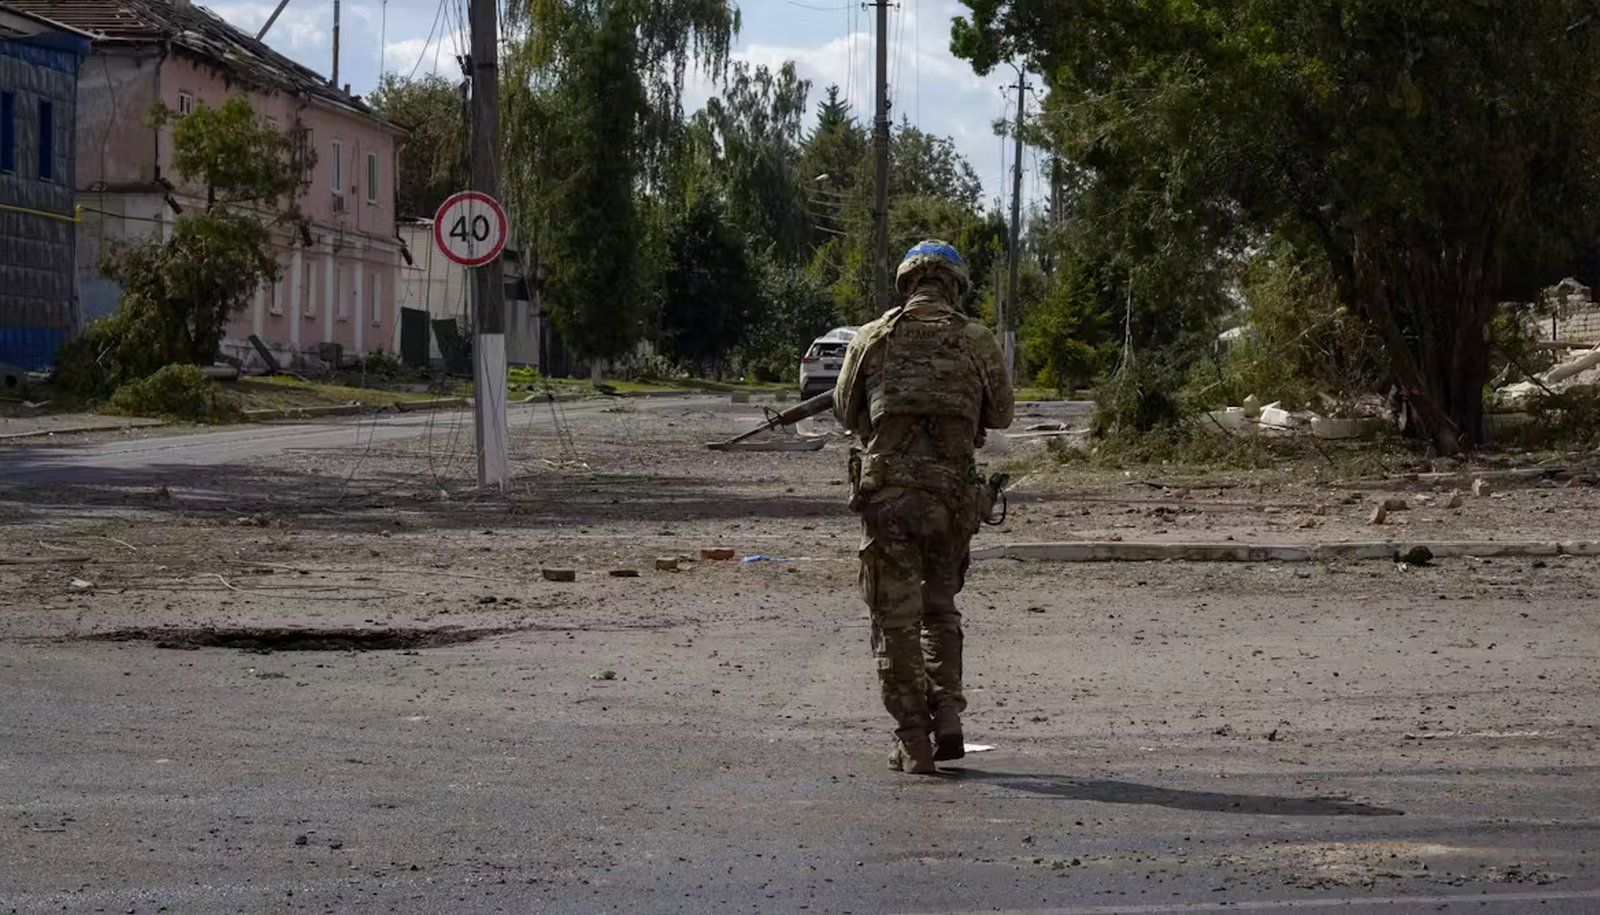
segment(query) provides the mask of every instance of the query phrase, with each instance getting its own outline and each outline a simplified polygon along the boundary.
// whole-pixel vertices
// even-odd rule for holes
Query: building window
[[[346,267],[342,265],[336,265],[333,278],[334,284],[332,292],[334,299],[337,319],[341,321],[348,321],[350,317],[350,309],[348,300],[343,293],[346,287],[345,278]]]
[[[281,315],[283,311],[282,305],[279,299],[279,292],[280,280],[269,280],[266,289],[268,312],[273,315]]]
[[[315,316],[316,312],[315,294],[320,285],[314,278],[320,273],[317,269],[317,262],[314,257],[306,256],[304,260],[301,276],[301,295],[304,315],[309,318]]]
[[[185,116],[193,112],[194,106],[194,98],[192,94],[188,93],[180,93],[178,97],[178,112],[180,116]]]
[[[15,147],[15,92],[0,92],[0,171],[15,172],[16,168]]]
[[[330,173],[333,193],[341,196],[343,192],[342,171],[342,142],[334,139],[331,143],[331,152],[332,160]]]
[[[366,199],[369,204],[376,204],[378,200],[378,159],[376,153],[369,152],[366,161]]]
[[[42,180],[54,180],[54,131],[53,102],[40,100],[38,109],[39,129],[38,152],[38,177]]]
[[[377,273],[368,273],[369,307],[371,325],[378,326],[382,324],[382,318],[379,293],[381,281],[381,275]]]
[[[314,178],[315,152],[313,129],[306,127],[299,127],[296,132],[296,156],[301,166],[302,174],[302,184],[310,185]]]

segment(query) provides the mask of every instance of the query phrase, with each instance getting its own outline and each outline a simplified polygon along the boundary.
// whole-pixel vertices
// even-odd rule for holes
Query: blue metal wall
[[[15,171],[0,172],[0,361],[31,369],[48,368],[59,345],[72,336],[78,325],[74,288],[75,226],[73,220],[75,168],[74,145],[78,54],[54,47],[46,36],[38,40],[0,40],[0,91],[14,94]],[[50,177],[40,178],[40,102],[53,104]]]

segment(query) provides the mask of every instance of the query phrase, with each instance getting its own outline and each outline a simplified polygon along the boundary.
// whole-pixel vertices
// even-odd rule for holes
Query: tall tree
[[[904,119],[895,134],[891,146],[891,191],[898,196],[932,197],[950,201],[972,208],[977,206],[982,190],[982,183],[968,160],[961,155],[950,138],[926,133]]]
[[[389,73],[368,101],[385,117],[407,128],[409,132],[397,141],[396,212],[402,215],[431,216],[449,195],[468,187],[467,142],[469,132],[461,86],[436,74],[428,74],[412,80]]]
[[[699,173],[711,180],[699,191],[715,193],[724,201],[727,215],[759,247],[772,250],[783,262],[796,262],[809,252],[810,220],[806,205],[803,176],[796,172],[809,82],[798,78],[792,61],[775,71],[737,61],[721,94],[708,100],[704,108],[691,119],[686,152],[704,160]]]
[[[747,321],[756,308],[757,280],[742,240],[713,200],[703,198],[688,209],[670,229],[666,263],[662,278],[662,322],[667,344],[683,361],[703,369],[710,368],[720,380],[726,357],[744,338]]]
[[[681,90],[690,61],[717,73],[723,71],[739,14],[726,0],[513,0],[509,9],[505,104],[506,144],[518,154],[508,157],[507,192],[517,210],[521,238],[536,251],[547,297],[565,339],[581,357],[602,358],[626,353],[643,333],[640,246],[646,235],[638,204],[640,195],[664,181],[672,147],[682,136]]]
[[[1600,230],[1596,148],[1600,69],[1593,66],[1600,27],[1585,0],[1527,0],[1517,4],[1364,0],[963,0],[972,13],[953,27],[953,47],[981,73],[1010,56],[1033,60],[1051,85],[1047,111],[1064,154],[1095,171],[1108,190],[1126,200],[1159,199],[1172,226],[1242,243],[1271,233],[1319,256],[1340,293],[1383,340],[1388,366],[1417,431],[1448,453],[1483,437],[1482,393],[1488,374],[1487,327],[1498,301],[1526,297],[1572,264]],[[1150,223],[1158,237],[1170,224]]]

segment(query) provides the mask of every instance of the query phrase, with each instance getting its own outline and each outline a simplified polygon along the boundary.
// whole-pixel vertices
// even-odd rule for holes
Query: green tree
[[[1209,237],[1218,251],[1278,236],[1323,261],[1338,293],[1383,342],[1388,374],[1401,391],[1414,429],[1450,453],[1483,437],[1482,391],[1488,375],[1488,324],[1499,301],[1526,297],[1574,262],[1598,230],[1596,180],[1597,29],[1583,0],[1528,0],[1519,4],[1364,0],[964,0],[971,13],[953,26],[953,48],[983,73],[1008,56],[1032,61],[1051,85],[1045,114],[1062,153],[1092,171],[1116,202],[1162,201],[1145,234]]]
[[[689,209],[669,231],[667,260],[662,279],[662,321],[665,340],[675,357],[703,371],[709,368],[721,379],[725,358],[744,337],[748,321],[756,309],[757,281],[742,240],[726,218],[719,203],[704,198]]]
[[[429,74],[412,79],[386,73],[378,89],[369,98],[372,107],[385,117],[408,129],[408,133],[397,140],[396,213],[403,215],[430,217],[448,196],[467,187],[469,179],[467,149],[468,128],[461,85],[436,74]]]
[[[1064,392],[1090,384],[1100,369],[1109,344],[1109,317],[1102,309],[1102,300],[1095,288],[1092,273],[1069,261],[1049,286],[1044,299],[1028,309],[1019,334],[1023,359],[1039,384]]]
[[[514,204],[523,243],[537,252],[546,294],[564,338],[581,357],[604,358],[626,353],[644,333],[647,259],[641,256],[642,245],[654,236],[640,200],[663,186],[670,170],[672,149],[683,137],[681,94],[685,71],[691,60],[717,74],[725,68],[730,41],[738,26],[738,12],[724,0],[516,0],[509,6],[504,103],[507,149],[507,196]]]
[[[303,169],[292,153],[292,139],[257,114],[243,95],[234,95],[216,109],[202,105],[181,117],[160,106],[151,113],[155,126],[173,126],[173,167],[181,179],[205,189],[207,209],[182,213],[169,236],[110,248],[101,262],[101,271],[121,287],[117,311],[92,325],[62,353],[57,365],[64,384],[82,394],[96,394],[174,363],[212,364],[229,320],[261,285],[278,277],[280,270],[272,251],[273,226],[295,216],[293,197]]]
[[[692,173],[701,177],[701,186],[687,189],[691,198],[698,193],[715,193],[724,201],[728,217],[760,247],[769,247],[785,262],[797,262],[809,253],[810,219],[806,204],[803,175],[796,174],[809,82],[798,78],[792,61],[775,71],[737,61],[721,94],[708,100],[704,108],[691,119],[684,152],[700,161]]]
[[[833,298],[813,267],[800,267],[777,263],[768,258],[757,258],[757,271],[760,285],[756,302],[757,310],[750,317],[740,350],[749,371],[761,381],[793,380],[799,357],[803,355],[810,342],[841,323]]]
[[[968,160],[958,152],[951,138],[926,133],[905,120],[894,134],[891,146],[891,192],[898,196],[929,197],[961,204],[970,209],[977,207],[982,191],[982,183]]]

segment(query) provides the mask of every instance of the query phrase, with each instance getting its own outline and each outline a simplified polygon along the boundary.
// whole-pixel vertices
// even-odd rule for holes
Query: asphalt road
[[[373,415],[302,422],[259,423],[207,431],[193,429],[175,433],[151,430],[140,437],[83,444],[67,443],[45,446],[34,443],[0,446],[0,482],[37,484],[136,479],[140,474],[159,474],[184,468],[209,468],[266,458],[291,450],[366,448],[376,444],[414,439],[445,429],[471,440],[472,415],[468,410]],[[560,404],[565,415],[580,417],[605,409],[616,401],[591,399]],[[508,419],[513,424],[541,417],[547,403],[512,405]],[[669,397],[639,401],[657,409],[673,409],[701,398]]]
[[[969,739],[995,747],[927,779],[887,771],[887,724],[873,687],[866,622],[854,592],[854,535],[836,494],[839,454],[711,456],[698,447],[751,419],[698,401],[568,410],[587,467],[530,469],[514,502],[423,501],[400,493],[324,512],[316,484],[411,474],[429,452],[416,417],[224,431],[84,448],[35,447],[37,473],[62,475],[49,512],[32,512],[39,489],[0,491],[0,911],[135,911],[1190,913],[1600,912],[1599,638],[1594,619],[1600,562],[1559,560],[1309,566],[977,564],[961,602],[968,619]],[[136,500],[139,512],[94,511],[162,480],[211,474],[247,491],[281,490],[272,518],[246,524],[195,499]],[[307,645],[197,646],[172,626],[217,638],[264,631],[448,634],[445,643],[379,650],[299,650]],[[686,564],[680,573],[650,571],[653,557],[725,541],[773,561]],[[1012,535],[1025,538],[1091,504],[1037,493],[1019,507]],[[1543,492],[1485,501],[1474,523],[1553,518]],[[556,454],[547,429],[520,423],[522,454]],[[572,584],[544,582],[540,567],[576,568]],[[1166,501],[1143,524],[1179,524]],[[1119,502],[1091,522],[1129,517]]]

